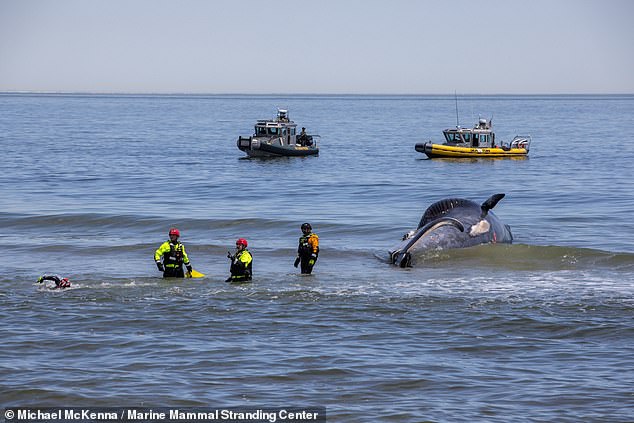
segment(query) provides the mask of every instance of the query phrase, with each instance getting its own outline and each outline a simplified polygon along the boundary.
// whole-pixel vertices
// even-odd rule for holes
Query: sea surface
[[[480,116],[492,119],[498,140],[508,140],[517,134],[533,136],[529,159],[430,160],[413,149],[416,142],[440,139],[442,129],[456,126],[455,96],[249,96],[0,94],[0,142],[2,153],[0,228],[4,253],[0,254],[0,407],[122,407],[326,407],[329,422],[633,422],[634,413],[634,96],[458,96],[458,124],[471,127]],[[496,192],[507,194],[494,211],[513,230],[514,244],[434,252],[418,268],[400,269],[386,263],[387,251],[416,226],[425,208],[445,197],[463,197],[480,203]],[[235,146],[238,135],[251,135],[255,120],[274,117],[278,108],[288,108],[291,119],[321,137],[319,157],[248,160]],[[152,258],[171,226],[178,227],[194,268],[208,276],[202,279],[163,280]],[[226,255],[239,236],[247,239],[254,258],[254,283],[239,285],[225,284],[229,265]],[[320,238],[321,252],[312,276],[300,276],[293,265],[301,224],[309,221]],[[45,272],[70,277],[73,288],[55,291],[35,282]]]

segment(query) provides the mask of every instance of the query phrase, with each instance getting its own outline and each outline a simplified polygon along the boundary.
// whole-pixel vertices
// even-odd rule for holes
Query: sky
[[[269,0],[0,0],[0,91],[137,93],[268,94],[545,94],[634,94],[634,0],[621,0]]]

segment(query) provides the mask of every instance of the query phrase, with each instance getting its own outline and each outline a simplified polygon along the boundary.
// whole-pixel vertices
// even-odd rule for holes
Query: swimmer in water
[[[61,278],[60,276],[56,275],[43,275],[38,278],[37,282],[39,283],[43,283],[45,281],[51,281],[55,282],[56,287],[52,289],[62,289],[67,288],[71,286],[71,283],[68,278]]]

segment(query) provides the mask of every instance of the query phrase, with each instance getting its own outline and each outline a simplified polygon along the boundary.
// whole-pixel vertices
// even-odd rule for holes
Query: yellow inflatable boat
[[[480,118],[478,124],[471,128],[463,128],[459,127],[444,130],[445,143],[439,144],[431,142],[417,143],[415,146],[416,151],[426,154],[430,158],[444,157],[457,158],[502,157],[520,157],[527,156],[529,152],[531,140],[531,136],[516,136],[508,143],[496,143],[491,121]]]

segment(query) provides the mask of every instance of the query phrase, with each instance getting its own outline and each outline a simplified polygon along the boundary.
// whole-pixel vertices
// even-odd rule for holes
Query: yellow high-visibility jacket
[[[182,264],[189,265],[190,263],[188,256],[185,250],[185,246],[179,242],[173,243],[170,241],[166,241],[157,249],[154,256],[154,260],[158,263],[162,261],[165,267],[180,267]]]

